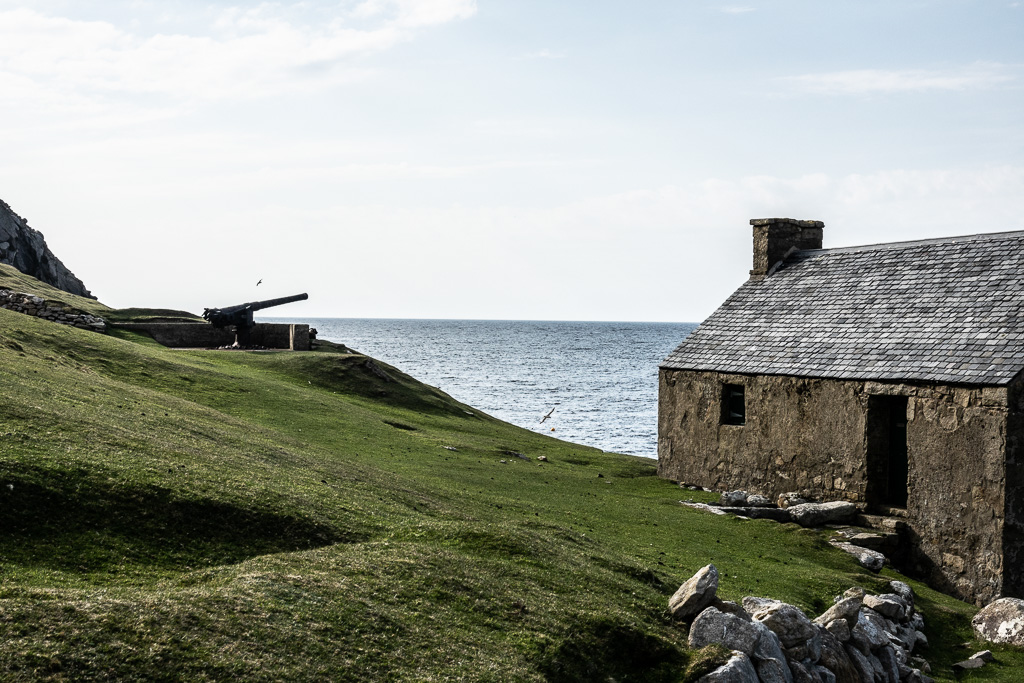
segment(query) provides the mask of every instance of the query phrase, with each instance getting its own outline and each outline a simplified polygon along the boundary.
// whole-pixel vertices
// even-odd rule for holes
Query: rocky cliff
[[[69,293],[91,298],[95,298],[86,288],[83,282],[67,269],[64,265],[48,248],[41,233],[28,226],[27,221],[15,213],[8,204],[0,200],[0,262],[11,265],[26,274]]]

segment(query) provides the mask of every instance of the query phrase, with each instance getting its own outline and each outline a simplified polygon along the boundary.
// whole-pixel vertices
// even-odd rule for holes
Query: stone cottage
[[[823,222],[774,218],[753,220],[753,267],[748,280],[662,362],[659,383],[659,475],[717,490],[741,488],[773,497],[787,491],[804,491],[823,500],[849,500],[862,505],[867,512],[902,518],[913,565],[937,586],[978,603],[1000,596],[1024,596],[1024,231],[843,248],[822,249]]]

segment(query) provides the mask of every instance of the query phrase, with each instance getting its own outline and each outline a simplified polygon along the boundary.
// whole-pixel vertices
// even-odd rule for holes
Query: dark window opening
[[[722,403],[721,424],[732,425],[741,425],[745,424],[745,398],[743,385],[723,384]]]
[[[878,507],[906,508],[908,500],[908,485],[909,465],[907,435],[907,414],[908,398],[901,396],[869,396],[868,401],[867,430],[867,464],[868,476],[866,496],[868,504]]]

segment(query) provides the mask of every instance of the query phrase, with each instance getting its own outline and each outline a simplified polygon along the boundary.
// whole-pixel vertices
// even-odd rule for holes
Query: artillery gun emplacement
[[[250,336],[255,324],[253,317],[253,313],[260,310],[285,304],[308,299],[308,293],[295,295],[268,300],[247,303],[221,308],[205,308],[202,317],[215,327],[219,328],[234,327],[236,336],[235,345],[241,347],[250,346]]]

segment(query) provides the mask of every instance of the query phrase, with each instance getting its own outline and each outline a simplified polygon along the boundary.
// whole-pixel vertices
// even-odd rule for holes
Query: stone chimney
[[[792,253],[802,250],[821,249],[823,222],[810,220],[797,220],[785,218],[750,219],[753,230],[753,268],[750,272],[750,279],[761,280],[771,275],[779,264]]]

